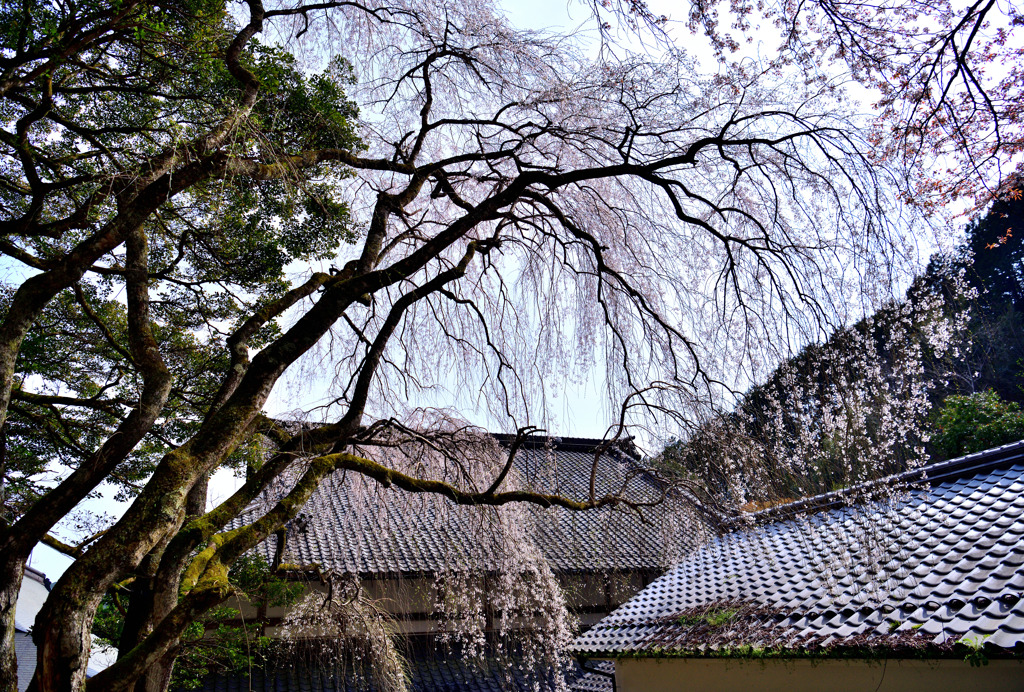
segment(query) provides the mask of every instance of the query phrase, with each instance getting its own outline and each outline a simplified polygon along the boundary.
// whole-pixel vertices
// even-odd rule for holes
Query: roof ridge
[[[25,565],[24,570],[24,577],[32,580],[44,585],[49,590],[51,584],[45,573],[29,565]]]
[[[608,439],[533,434],[526,437],[521,444],[522,447],[534,449],[541,447],[549,447],[553,450],[583,452],[594,452],[600,446],[608,443]],[[636,461],[641,460],[641,456],[636,449],[633,443],[633,436],[617,440],[612,440],[608,450],[624,454]],[[489,433],[493,438],[502,443],[509,443],[516,439],[516,434],[504,433]]]
[[[749,522],[759,523],[763,521],[775,522],[809,511],[817,512],[850,504],[849,500],[867,491],[869,497],[860,499],[874,499],[870,495],[879,488],[905,485],[917,482],[942,482],[961,479],[1024,462],[1024,440],[932,464],[862,483],[839,490],[804,498],[749,514],[742,518],[738,517],[725,521],[727,531],[745,529]]]

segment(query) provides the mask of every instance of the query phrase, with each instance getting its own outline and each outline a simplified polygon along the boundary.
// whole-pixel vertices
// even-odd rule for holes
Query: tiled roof
[[[526,674],[521,665],[505,660],[487,659],[480,662],[456,656],[421,655],[408,657],[409,692],[552,692],[558,688],[552,674]],[[303,665],[278,665],[268,670],[255,669],[247,673],[215,674],[205,677],[200,692],[373,692],[377,689],[368,675],[343,664],[327,665],[323,664]],[[611,689],[607,688],[576,688],[574,682],[582,674],[578,666],[570,666],[567,681],[570,689],[583,691]]]
[[[614,678],[615,666],[613,661],[596,660],[587,662],[580,676],[569,687],[574,692],[615,692]]]
[[[484,532],[473,529],[487,519],[488,508],[455,506],[442,496],[427,494],[414,495],[393,487],[385,488],[359,474],[336,474],[325,481],[302,510],[306,524],[302,531],[294,527],[288,532],[286,562],[304,564],[316,563],[343,572],[373,577],[434,573],[453,564],[489,565],[495,551],[479,539]],[[558,508],[544,509],[531,505],[522,513],[537,546],[556,572],[633,570],[660,571],[666,564],[666,544],[661,519],[667,507],[644,509],[646,522],[633,512],[609,508],[578,513]],[[556,492],[578,500],[587,498],[595,446],[601,441],[576,438],[533,438],[516,455],[515,468],[524,478],[543,479],[545,492]],[[626,483],[626,496],[636,500],[656,498],[661,493],[653,478],[642,470],[639,460],[614,447],[600,458],[597,493],[614,490]],[[269,561],[273,555],[276,537],[271,537],[259,549]]]
[[[784,507],[762,513],[772,522],[722,535],[687,558],[573,642],[573,652],[585,656],[651,652],[690,654],[742,654],[745,646],[785,651],[880,650],[938,654],[959,642],[984,643],[1008,653],[1024,653],[1024,442],[925,468],[925,472],[889,478],[888,485],[929,478],[931,486],[916,486],[888,501],[876,499],[845,506],[835,494],[800,503],[810,515]]]

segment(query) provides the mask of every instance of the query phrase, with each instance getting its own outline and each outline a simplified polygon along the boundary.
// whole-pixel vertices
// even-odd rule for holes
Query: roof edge
[[[635,446],[631,437],[610,441],[606,439],[571,437],[552,435],[529,435],[523,441],[520,447],[529,449],[548,448],[555,450],[569,452],[596,453],[599,447],[603,445],[608,445],[607,451],[624,455],[637,462],[642,458]],[[492,437],[502,444],[510,444],[516,439],[516,435],[507,433],[489,433]]]
[[[876,489],[908,485],[914,483],[937,483],[974,476],[981,472],[997,470],[1024,462],[1024,440],[1016,442],[896,474],[840,490],[803,499],[727,520],[725,524],[726,531],[741,530],[748,527],[750,522],[758,523],[777,521],[810,511],[817,512],[849,505],[851,499],[862,500],[865,493],[871,495]]]
[[[53,584],[42,571],[36,569],[26,564],[24,568],[24,578],[26,578],[41,584],[47,589],[47,591],[51,590]]]
[[[943,659],[964,661],[964,653],[972,650],[969,646],[960,642],[953,642],[948,645],[940,644],[931,644],[917,648],[910,647],[862,646],[836,646],[821,649],[783,648],[768,650],[761,650],[749,645],[713,650],[644,648],[611,650],[583,650],[570,647],[566,651],[580,661],[601,660],[619,661],[633,659],[709,659],[771,661],[784,662],[805,659],[814,661],[835,660],[891,661],[904,660],[918,660],[925,661]],[[1017,647],[986,649],[984,655],[987,660],[1024,660],[1024,652]]]

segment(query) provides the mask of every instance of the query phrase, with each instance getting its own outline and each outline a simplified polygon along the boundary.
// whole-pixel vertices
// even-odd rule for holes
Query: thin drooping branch
[[[528,427],[518,429],[514,439],[509,446],[508,454],[505,463],[493,482],[485,492],[485,495],[494,495],[499,489],[511,470],[517,453],[527,439],[529,435],[541,432],[542,431],[534,426],[526,426]]]

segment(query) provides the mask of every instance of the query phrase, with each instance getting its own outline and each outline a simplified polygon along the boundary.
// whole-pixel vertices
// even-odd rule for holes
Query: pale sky
[[[582,390],[554,402],[556,420],[549,424],[551,434],[566,436],[603,437],[609,416],[601,404],[603,400],[598,383],[593,381]],[[589,18],[589,11],[584,7],[559,1],[531,0],[517,0],[504,3],[513,22],[522,27],[536,30],[547,29],[562,31],[580,26]],[[286,376],[286,381],[280,382],[267,408],[272,414],[283,415],[300,406],[319,403],[327,384]],[[71,563],[71,559],[46,546],[40,545],[33,552],[28,564],[45,573],[52,580],[56,580]],[[99,490],[102,496],[84,501],[78,508],[119,516],[127,507],[127,503],[114,502],[112,488],[102,486]],[[226,498],[241,482],[228,470],[222,470],[211,479],[210,504]],[[68,531],[58,531],[59,535],[70,538]]]
[[[599,438],[603,436],[611,419],[599,374],[595,374],[584,386],[574,389],[551,402],[553,420],[530,422],[545,425],[549,433],[555,435]],[[563,0],[508,0],[504,4],[512,21],[520,27],[538,30],[566,31],[586,26],[591,17],[587,8],[574,2],[567,3]],[[287,416],[289,411],[322,402],[327,382],[319,382],[307,372],[303,375],[287,377],[279,384],[267,408],[274,415]],[[30,564],[55,580],[71,561],[50,548],[40,547],[33,554]],[[210,501],[223,500],[241,482],[228,471],[220,471],[211,482]],[[667,31],[691,52],[699,49],[705,44],[701,38],[692,36],[680,22],[670,22]],[[123,511],[126,505],[112,501],[113,492],[108,490],[103,497],[87,501],[81,507],[118,515]],[[654,0],[649,4],[656,13],[668,15],[686,13],[686,3],[670,3],[663,0]],[[644,50],[637,39],[620,32],[617,37],[635,50]],[[648,451],[654,452],[659,440],[639,441],[641,445],[649,447]],[[585,29],[594,35],[596,52],[597,41],[596,30]],[[481,419],[472,422],[486,426],[488,421]]]

